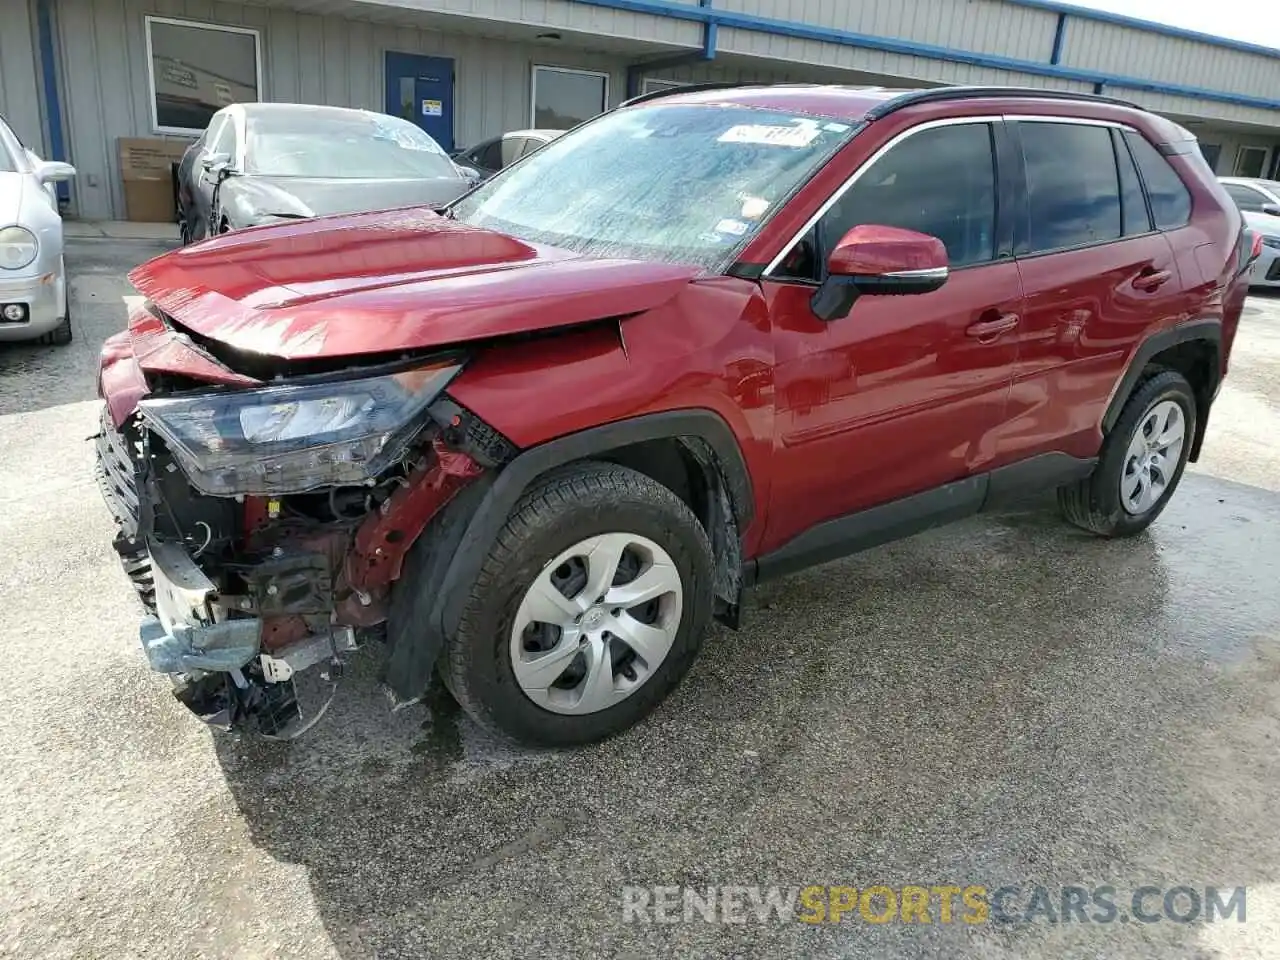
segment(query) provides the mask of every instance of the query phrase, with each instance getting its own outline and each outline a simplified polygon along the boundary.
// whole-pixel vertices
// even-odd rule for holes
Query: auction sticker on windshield
[[[813,120],[797,120],[793,126],[779,126],[756,124],[747,124],[731,127],[718,138],[719,142],[771,145],[798,148],[808,147],[819,135],[821,130]]]

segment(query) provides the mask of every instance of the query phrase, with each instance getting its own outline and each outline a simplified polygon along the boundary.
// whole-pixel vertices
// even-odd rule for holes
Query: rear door
[[[1182,286],[1172,247],[1153,216],[1121,124],[1064,118],[1009,118],[1008,124],[1021,163],[1022,197],[1015,243],[1018,267],[1025,296],[1008,416],[997,438],[997,464],[1001,465],[1054,451],[1081,458],[1096,457],[1101,440],[1100,425],[1106,405],[1135,345],[1152,325],[1174,316],[1183,308]]]

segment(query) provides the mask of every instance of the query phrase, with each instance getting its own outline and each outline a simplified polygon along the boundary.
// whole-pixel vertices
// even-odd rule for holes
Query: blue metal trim
[[[66,157],[63,135],[63,124],[58,87],[53,33],[50,12],[50,0],[38,0],[36,8],[40,55],[49,134],[50,160],[65,161]],[[60,200],[69,200],[69,191],[66,182],[58,182],[56,186],[57,194]]]
[[[1049,64],[1056,65],[1060,63],[1064,39],[1067,15],[1061,12],[1058,16],[1052,47]]]
[[[702,59],[709,61],[715,59],[718,36],[718,24],[713,20],[708,20],[704,25]],[[710,8],[713,0],[699,0],[699,5],[703,8]]]
[[[942,46],[874,36],[674,2],[670,0],[574,0],[586,5],[665,17],[703,24],[714,23],[722,27],[863,48],[1075,81],[1140,91],[1173,95],[1269,110],[1280,110],[1280,100],[1159,82],[1013,58],[951,49]]]
[[[1234,50],[1280,59],[1280,49],[1208,34],[1192,30],[1127,16],[1050,0],[1003,0],[1013,5],[1071,16],[1167,36],[1199,42]]]

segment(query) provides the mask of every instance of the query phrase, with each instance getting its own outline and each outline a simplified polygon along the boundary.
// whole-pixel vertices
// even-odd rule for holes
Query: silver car
[[[1248,226],[1262,236],[1262,252],[1252,268],[1250,286],[1280,288],[1280,182],[1271,180],[1225,177],[1219,181],[1241,211]]]
[[[0,341],[40,339],[43,343],[66,344],[72,340],[63,255],[63,232],[54,183],[74,177],[76,169],[63,162],[46,162],[24,147],[4,119],[0,116]]]

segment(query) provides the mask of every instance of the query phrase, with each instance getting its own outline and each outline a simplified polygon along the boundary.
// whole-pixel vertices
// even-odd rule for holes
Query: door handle
[[[1154,270],[1149,268],[1141,273],[1132,281],[1132,285],[1138,290],[1146,292],[1153,291],[1171,279],[1173,274],[1168,270]]]
[[[994,310],[983,315],[986,319],[979,320],[965,329],[967,335],[981,342],[988,342],[993,340],[1017,326],[1020,320],[1019,316],[1014,313],[1007,313],[994,315]]]

